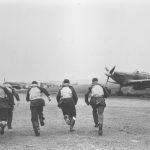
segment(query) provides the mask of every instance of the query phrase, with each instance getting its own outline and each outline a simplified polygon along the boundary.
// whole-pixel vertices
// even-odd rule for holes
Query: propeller
[[[112,75],[114,71],[116,66],[114,66],[110,71],[111,76]]]
[[[105,68],[107,72],[107,73],[104,74],[107,76],[107,80],[105,86],[107,86],[107,84],[109,80],[109,79],[112,75],[114,71],[116,66],[114,66],[109,72],[109,70],[106,66]]]
[[[109,70],[106,66],[105,68],[108,73]]]

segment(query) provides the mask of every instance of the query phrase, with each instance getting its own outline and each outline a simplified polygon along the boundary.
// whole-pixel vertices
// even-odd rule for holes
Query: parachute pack
[[[99,85],[94,85],[91,90],[91,96],[96,97],[100,97],[104,95],[104,93],[102,87]]]
[[[41,97],[41,92],[39,88],[37,87],[32,87],[30,91],[30,100],[33,100]]]
[[[72,96],[72,90],[67,86],[68,87],[63,87],[61,90],[61,97],[64,98],[71,98]]]
[[[98,97],[103,96],[104,98],[108,98],[110,96],[111,92],[111,90],[107,87],[101,86],[103,85],[97,84],[99,85],[94,85],[92,88],[91,92],[92,92],[91,96]]]

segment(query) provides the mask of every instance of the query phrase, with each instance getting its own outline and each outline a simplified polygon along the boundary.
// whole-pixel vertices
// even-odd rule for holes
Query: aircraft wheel
[[[118,96],[122,96],[123,94],[123,92],[122,91],[118,91],[117,94]]]

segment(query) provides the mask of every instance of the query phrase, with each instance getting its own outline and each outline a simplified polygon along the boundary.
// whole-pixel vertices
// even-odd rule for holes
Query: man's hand
[[[91,103],[87,102],[85,103],[88,105]]]
[[[58,108],[61,109],[61,107],[58,103]]]
[[[49,103],[51,100],[50,96],[49,95],[48,97]]]

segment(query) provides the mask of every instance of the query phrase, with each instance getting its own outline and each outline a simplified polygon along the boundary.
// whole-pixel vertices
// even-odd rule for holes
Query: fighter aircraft
[[[150,88],[150,74],[148,73],[136,71],[131,73],[119,72],[115,71],[115,65],[110,71],[109,69],[105,67],[105,68],[107,72],[104,74],[107,76],[107,80],[106,85],[109,82],[113,83],[118,84],[120,85],[120,89],[118,93],[120,95],[124,94],[123,93],[121,89],[123,87],[127,86],[131,86],[133,89],[138,90],[144,90],[146,88]],[[109,81],[109,79],[110,78],[114,81]]]

